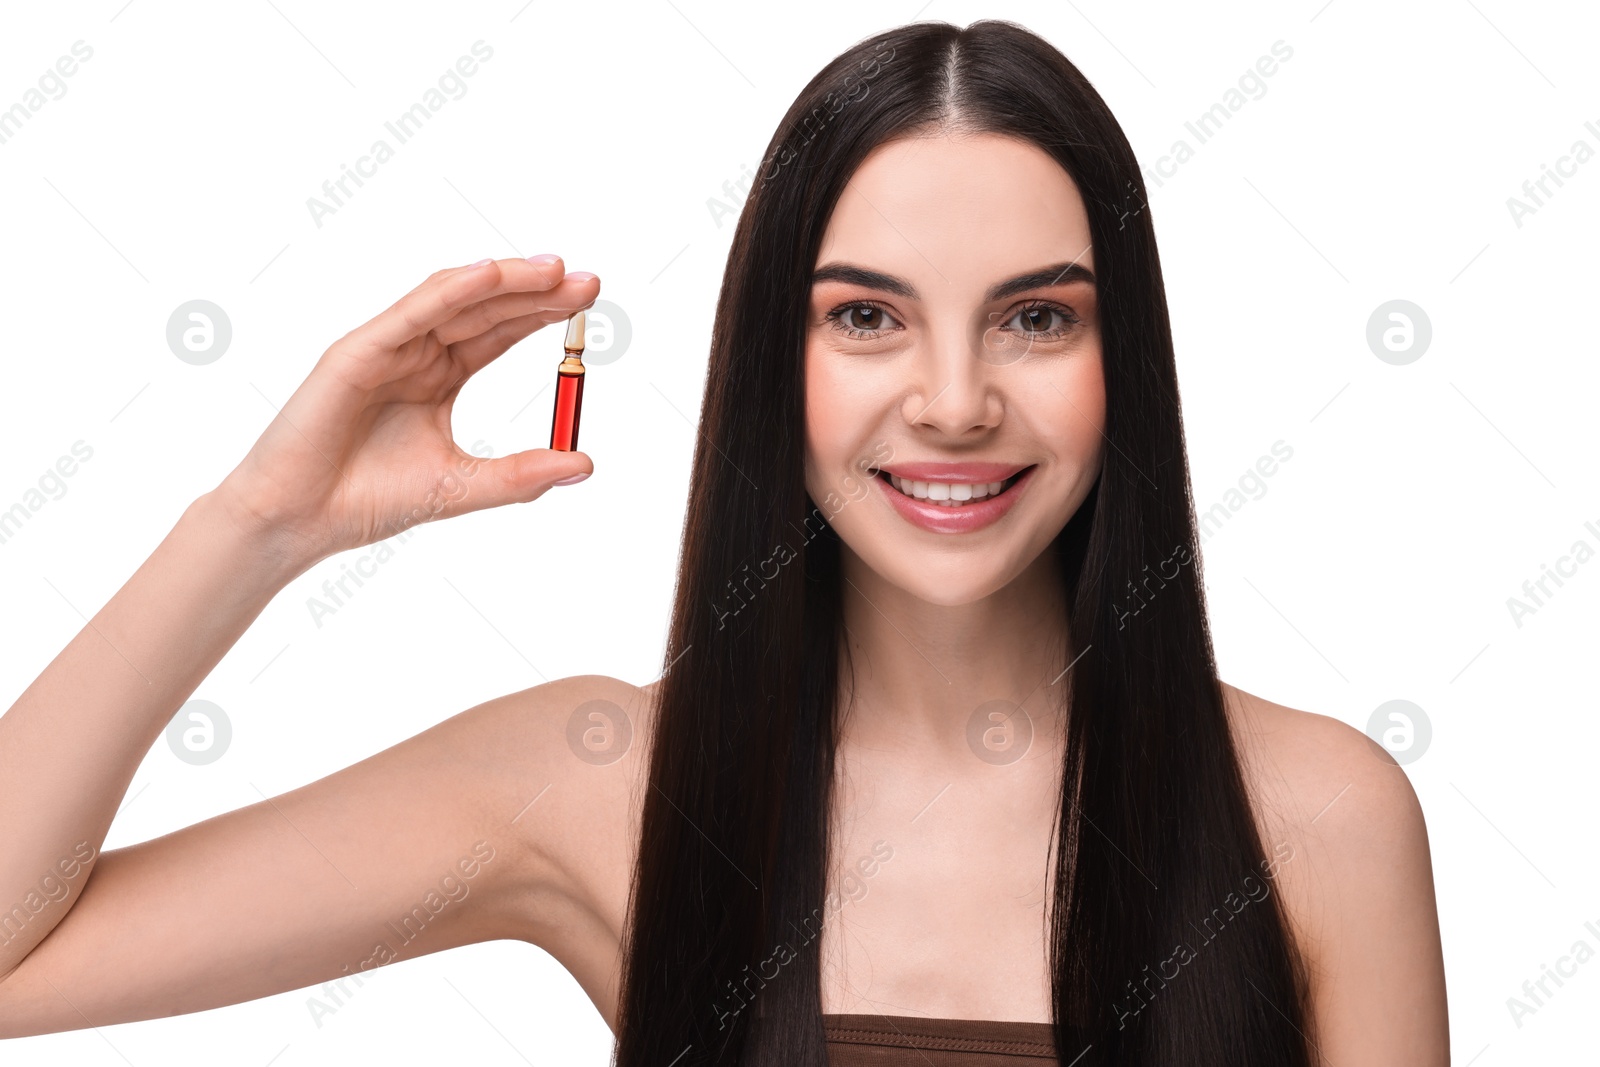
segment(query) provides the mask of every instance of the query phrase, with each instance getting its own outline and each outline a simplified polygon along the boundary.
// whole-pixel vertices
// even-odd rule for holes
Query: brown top
[[[829,1067],[1047,1067],[1056,1067],[1060,1062],[1055,1053],[1051,1024],[1038,1022],[951,1019],[872,1014],[823,1014]]]

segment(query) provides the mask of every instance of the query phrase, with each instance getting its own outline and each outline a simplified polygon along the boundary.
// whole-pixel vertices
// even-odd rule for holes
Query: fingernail
[[[590,476],[589,473],[580,473],[569,477],[555,481],[552,485],[568,485],[583,481]]]
[[[559,257],[552,254],[544,254],[536,256],[528,257],[528,262],[537,265],[548,265],[557,261]]]
[[[470,265],[469,269],[481,266],[493,262],[492,258],[485,258]]]
[[[565,276],[567,280],[581,282],[596,280],[596,275],[588,272],[570,272]]]

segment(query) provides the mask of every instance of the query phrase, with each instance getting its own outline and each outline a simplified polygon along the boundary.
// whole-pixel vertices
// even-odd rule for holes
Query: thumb
[[[527,450],[498,458],[477,460],[467,479],[469,486],[464,503],[470,511],[535,500],[554,485],[574,483],[588,477],[593,472],[593,462],[587,454],[579,451],[564,451],[542,448]]]

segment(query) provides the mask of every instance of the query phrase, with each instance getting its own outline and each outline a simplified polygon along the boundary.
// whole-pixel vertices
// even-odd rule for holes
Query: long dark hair
[[[650,748],[640,843],[625,937],[615,1062],[622,1067],[704,1064],[825,1065],[817,944],[825,903],[841,648],[839,540],[803,486],[803,333],[812,271],[830,213],[848,178],[871,150],[888,139],[939,125],[1017,136],[1048,152],[1075,181],[1091,222],[1107,401],[1103,466],[1097,484],[1052,545],[1061,562],[1073,652],[1048,931],[1056,1041],[1064,1063],[1267,1065],[1308,1064],[1306,979],[1276,893],[1262,893],[1284,851],[1270,860],[1255,826],[1225,711],[1205,613],[1167,305],[1141,172],[1120,127],[1094,88],[1060,52],[1019,25],[986,19],[966,27],[920,22],[875,35],[837,57],[806,86],[780,124],[738,222],[718,301],[677,586]]]

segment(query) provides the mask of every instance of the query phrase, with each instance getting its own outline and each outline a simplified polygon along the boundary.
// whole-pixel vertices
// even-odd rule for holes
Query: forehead
[[[893,140],[875,148],[853,174],[830,217],[817,262],[844,261],[883,270],[911,279],[920,293],[953,295],[982,292],[997,277],[1072,258],[1092,269],[1088,216],[1075,184],[1063,168],[1040,148],[1025,140],[992,133],[940,133]]]

